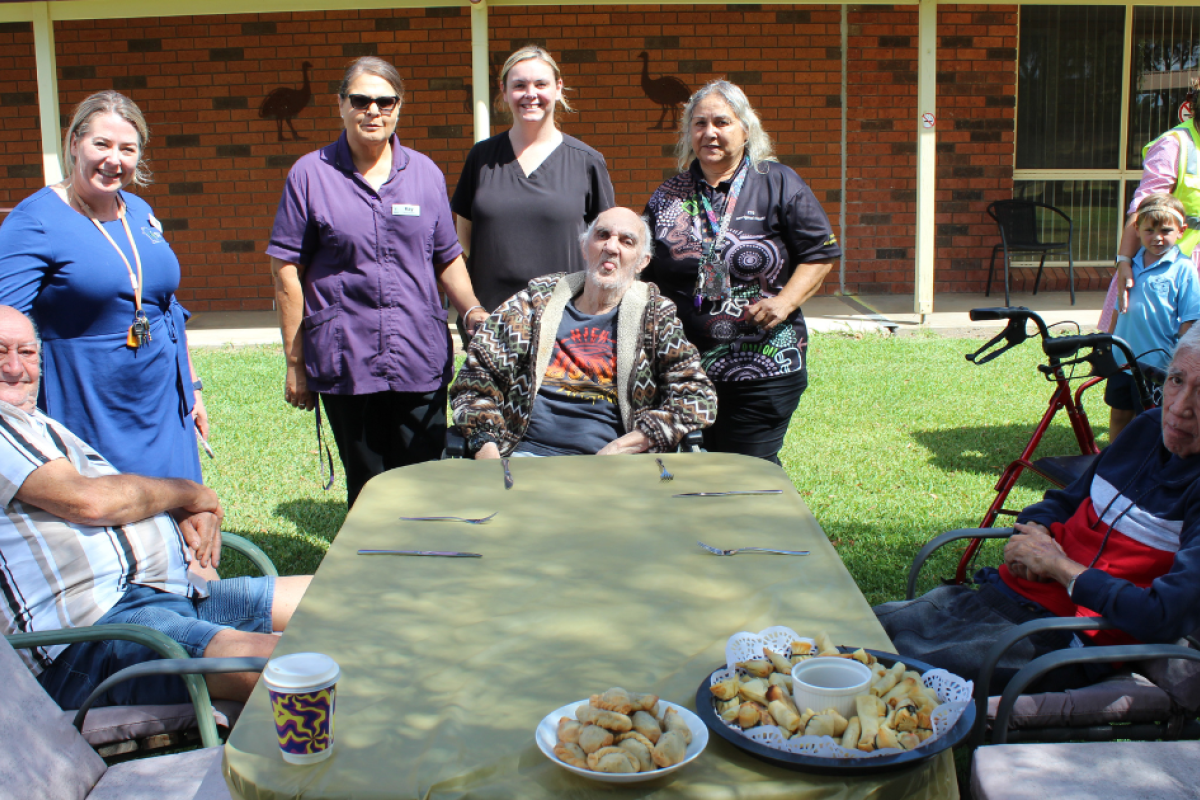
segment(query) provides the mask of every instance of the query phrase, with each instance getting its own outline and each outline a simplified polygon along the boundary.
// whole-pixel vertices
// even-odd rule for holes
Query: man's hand
[[[493,442],[486,442],[473,457],[476,460],[499,459],[501,456],[497,444]]]
[[[1058,581],[1065,586],[1073,576],[1083,571],[1084,567],[1067,557],[1058,542],[1053,539],[1048,529],[1038,523],[1015,523],[1014,528],[1018,533],[1009,539],[1004,551],[1004,562],[1012,573],[1019,578],[1040,582]]]
[[[317,395],[307,389],[305,366],[301,364],[289,364],[286,369],[285,390],[285,400],[294,407],[306,411],[311,411],[316,407]]]
[[[195,561],[202,567],[218,567],[220,562],[221,540],[221,517],[211,512],[201,512],[193,514],[178,513],[176,519],[186,544],[192,552]]]
[[[194,495],[189,501],[179,506],[178,510],[187,514],[210,513],[216,516],[218,523],[223,520],[224,514],[217,496],[214,490],[202,484],[195,484]]]
[[[794,312],[796,307],[781,297],[768,297],[748,306],[745,311],[750,321],[764,330],[769,331],[781,324]]]
[[[479,327],[486,321],[489,315],[487,311],[480,307],[474,307],[463,320],[463,326],[468,338],[473,338],[478,331]]]
[[[652,444],[652,440],[640,430],[636,429],[610,442],[597,452],[597,455],[603,455],[626,454],[646,452]]]
[[[1121,262],[1117,264],[1116,280],[1118,287],[1117,310],[1123,314],[1128,312],[1130,292],[1134,285],[1134,281],[1131,264],[1127,262]]]

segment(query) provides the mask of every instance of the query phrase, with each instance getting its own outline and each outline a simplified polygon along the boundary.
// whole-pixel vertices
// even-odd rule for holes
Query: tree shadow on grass
[[[299,499],[282,502],[277,505],[274,513],[293,522],[301,533],[332,542],[345,520],[347,513],[347,507],[344,499],[315,500],[311,499]]]
[[[998,477],[1008,464],[1017,459],[1027,444],[1036,425],[1036,421],[1029,424],[1016,424],[915,431],[911,433],[912,438],[930,452],[930,464],[945,472],[970,472]],[[1048,456],[1079,455],[1080,449],[1072,432],[1068,427],[1054,426],[1046,432],[1033,456],[1034,460]]]
[[[905,527],[900,536],[895,529],[852,521],[832,522],[822,527],[847,569],[870,605],[903,599],[909,570],[913,559],[921,547],[936,536],[948,530],[974,527],[978,520],[962,518],[946,520],[935,525]],[[917,594],[924,593],[954,576],[959,559],[967,544],[966,540],[951,543],[938,550],[920,571]],[[985,542],[985,550],[977,560],[977,566],[998,565],[1001,549]]]

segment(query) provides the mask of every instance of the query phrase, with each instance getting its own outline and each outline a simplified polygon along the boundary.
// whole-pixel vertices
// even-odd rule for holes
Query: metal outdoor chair
[[[1199,643],[1191,636],[1175,644],[1143,644],[1073,647],[1040,656],[1018,671],[1000,695],[989,697],[988,687],[1003,654],[1017,642],[1039,633],[1114,629],[1114,625],[1102,617],[1036,619],[1016,627],[995,642],[985,657],[976,684],[976,725],[967,742],[972,750],[985,744],[990,725],[992,745],[1025,742],[1200,739],[1200,700]],[[1082,689],[1028,694],[1024,690],[1053,669],[1070,664],[1115,662],[1125,665],[1116,674]],[[950,531],[929,541],[915,557],[908,576],[905,599],[914,599],[920,568],[939,547],[967,538],[1004,539],[1014,534],[1013,528],[978,528]]]
[[[1071,304],[1076,303],[1073,267],[1073,223],[1069,216],[1057,208],[1044,203],[1025,200],[1003,200],[993,202],[987,207],[987,214],[997,223],[1002,241],[993,247],[985,295],[989,296],[995,270],[995,258],[1001,250],[1004,255],[1004,275],[1005,305],[1010,305],[1010,266],[1013,253],[1041,253],[1033,290],[1033,295],[1037,294],[1047,254],[1065,253],[1068,258],[1069,283]],[[1061,218],[1067,225],[1067,241],[1043,241],[1040,237],[1038,209],[1045,209]]]
[[[0,677],[5,687],[5,700],[0,706],[0,728],[5,734],[5,747],[0,752],[0,796],[52,800],[196,800],[228,800],[231,796],[221,772],[222,748],[217,746],[152,758],[139,759],[109,766],[94,752],[80,732],[89,703],[116,682],[150,671],[171,674],[186,674],[202,682],[196,673],[262,671],[266,658],[188,659],[147,662],[121,671],[102,683],[84,705],[73,724],[42,688],[7,641],[0,641]]]
[[[193,674],[182,674],[193,702],[173,705],[141,706],[106,706],[91,710],[81,722],[80,733],[101,756],[109,757],[136,751],[172,746],[199,738],[204,747],[211,748],[221,744],[218,726],[229,729],[237,719],[243,704],[232,701],[211,699],[203,678]],[[151,649],[164,659],[187,659],[188,655],[181,645],[160,632],[140,625],[120,624],[63,629],[52,631],[12,634],[5,637],[13,648],[26,648],[109,639],[133,641]],[[249,540],[235,534],[222,531],[222,547],[245,555],[263,575],[277,576],[278,572],[268,556]],[[76,710],[62,711],[68,718],[76,716]]]

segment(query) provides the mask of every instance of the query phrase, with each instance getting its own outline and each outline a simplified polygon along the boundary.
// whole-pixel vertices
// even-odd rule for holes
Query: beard
[[[610,276],[601,276],[599,272],[599,264],[588,264],[586,271],[586,282],[594,288],[607,293],[619,292],[621,295],[630,286],[635,277],[632,271],[619,270]]]

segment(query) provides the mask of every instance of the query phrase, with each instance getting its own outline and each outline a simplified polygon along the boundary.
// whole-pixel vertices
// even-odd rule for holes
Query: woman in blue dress
[[[20,203],[0,226],[0,301],[32,316],[42,339],[43,367],[39,406],[95,448],[119,470],[155,477],[201,480],[195,429],[208,436],[207,417],[187,351],[185,311],[173,296],[180,280],[180,264],[162,233],[162,227],[145,201],[123,190],[131,183],[144,186],[150,180],[143,159],[149,128],[135,103],[115,91],[92,94],[77,107],[64,141],[65,181],[42,189]]]

